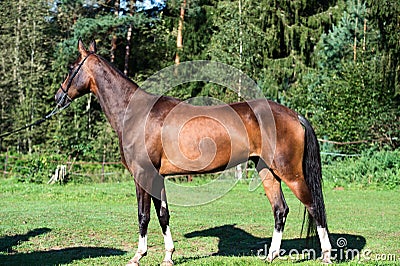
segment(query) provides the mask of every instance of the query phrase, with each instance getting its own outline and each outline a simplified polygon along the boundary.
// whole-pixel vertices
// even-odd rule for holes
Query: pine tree
[[[331,140],[344,142],[361,140],[371,142],[378,140],[394,148],[398,147],[394,140],[400,136],[399,108],[394,97],[394,87],[388,87],[384,81],[386,75],[384,71],[386,62],[382,59],[383,55],[379,50],[381,39],[378,28],[374,28],[373,25],[366,27],[369,15],[365,4],[361,1],[348,1],[346,8],[339,23],[328,33],[323,35],[317,47],[317,69],[310,69],[308,74],[303,76],[297,85],[291,89],[290,101],[295,109],[308,116],[315,126],[318,135],[323,136]],[[358,152],[366,147],[365,145],[340,147],[344,152]]]
[[[47,1],[30,1],[1,2],[1,9],[7,12],[1,17],[3,34],[1,35],[3,47],[3,56],[1,72],[4,73],[0,89],[9,100],[3,101],[1,106],[2,114],[1,128],[7,131],[17,128],[30,123],[39,118],[49,110],[47,99],[48,93],[45,87],[49,85],[47,77],[49,72],[50,59],[49,46],[51,37],[46,34],[50,29],[48,19],[50,14]],[[45,141],[45,136],[41,134],[44,130],[40,128],[29,128],[20,134],[10,136],[2,146],[16,144],[16,150],[32,152],[35,144]]]
[[[343,1],[331,1],[327,2],[313,1],[271,1],[267,0],[259,2],[241,0],[241,16],[239,12],[239,1],[217,1],[216,10],[212,12],[213,20],[213,35],[207,49],[209,59],[220,61],[236,67],[242,70],[256,81],[268,97],[278,100],[283,101],[285,92],[291,84],[295,83],[299,75],[310,67],[314,66],[313,54],[314,48],[322,33],[327,32],[335,21],[340,18]]]
[[[400,15],[400,5],[399,1],[388,0],[378,1],[366,0],[366,4],[370,11],[367,19],[371,24],[371,25],[379,30],[380,40],[379,45],[377,49],[382,52],[383,67],[382,71],[384,72],[385,77],[384,81],[387,88],[395,88],[395,96],[399,97],[400,93]]]

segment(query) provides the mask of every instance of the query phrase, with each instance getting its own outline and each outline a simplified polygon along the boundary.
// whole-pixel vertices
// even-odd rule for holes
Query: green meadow
[[[124,265],[136,252],[138,234],[136,200],[133,181],[108,183],[52,185],[17,182],[13,179],[0,179],[0,265]],[[249,191],[249,183],[244,181],[234,186],[225,196],[210,203],[194,207],[170,206],[171,218],[171,227],[176,249],[174,260],[176,265],[265,265],[265,251],[270,243],[274,225],[272,211],[262,188],[258,187],[255,191]],[[330,182],[326,182],[324,192],[330,233],[334,250],[335,262],[344,265],[356,265],[360,263],[374,265],[396,265],[400,259],[400,232],[399,213],[400,199],[398,190],[357,189],[336,187]],[[304,208],[288,189],[284,186],[284,192],[290,211],[287,221],[282,246],[281,257],[274,261],[273,265],[313,265],[318,263],[319,252],[317,241],[308,241],[300,237]],[[149,246],[148,255],[141,260],[142,265],[157,265],[163,260],[163,237],[153,210],[149,230]],[[316,255],[304,251],[316,250]]]

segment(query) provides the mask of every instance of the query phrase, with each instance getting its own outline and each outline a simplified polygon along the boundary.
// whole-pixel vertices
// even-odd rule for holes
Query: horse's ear
[[[78,50],[82,57],[86,57],[88,53],[81,39],[79,39],[78,44]]]
[[[93,53],[96,53],[97,51],[96,45],[96,41],[94,40],[92,40],[90,44],[89,51]]]

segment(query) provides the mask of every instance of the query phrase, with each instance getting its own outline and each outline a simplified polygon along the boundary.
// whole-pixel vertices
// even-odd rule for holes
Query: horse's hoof
[[[125,265],[128,266],[139,266],[140,265],[138,261],[135,261],[131,260]]]
[[[323,260],[322,258],[322,263],[325,264],[332,264],[332,262],[330,258],[324,258]]]
[[[322,263],[325,264],[332,264],[330,253],[330,251],[326,251],[328,252],[324,252],[322,255]]]
[[[174,264],[172,260],[164,260],[161,264],[161,266],[173,266]]]
[[[269,254],[267,257],[266,261],[271,263],[277,256]]]

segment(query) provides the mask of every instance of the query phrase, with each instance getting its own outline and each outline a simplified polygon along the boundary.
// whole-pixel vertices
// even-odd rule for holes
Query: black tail
[[[316,225],[327,228],[326,214],[324,201],[322,191],[322,179],[321,162],[319,146],[315,133],[311,125],[307,119],[299,115],[300,122],[305,129],[304,155],[303,158],[303,169],[305,181],[311,193],[313,202],[312,209],[312,216],[309,212],[308,217],[308,221],[307,238],[316,233]],[[304,220],[303,223],[304,226]]]

